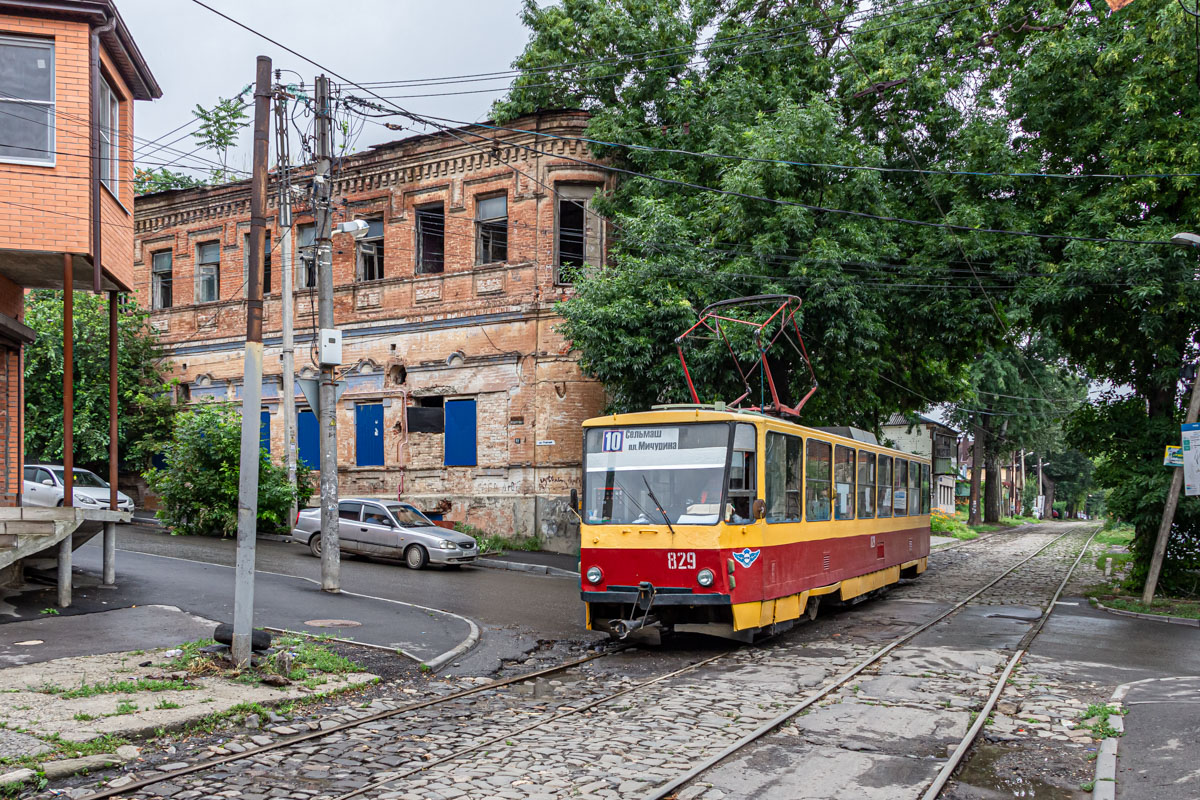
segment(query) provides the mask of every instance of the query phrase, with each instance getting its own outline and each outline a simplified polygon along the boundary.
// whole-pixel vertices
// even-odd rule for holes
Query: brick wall
[[[88,85],[89,29],[87,24],[67,21],[30,19],[0,14],[0,35],[51,38],[55,45],[56,99],[56,130],[55,149],[58,153],[55,166],[0,163],[0,196],[9,201],[0,220],[0,249],[85,253],[89,251],[89,128]]]
[[[580,483],[581,421],[600,412],[606,400],[601,386],[585,377],[560,333],[552,304],[569,295],[570,287],[555,284],[555,207],[549,186],[608,186],[605,171],[576,164],[564,156],[588,157],[581,145],[516,134],[512,141],[532,142],[550,155],[535,155],[500,140],[497,159],[486,157],[450,137],[428,136],[382,146],[348,159],[333,190],[342,218],[370,218],[384,222],[384,279],[358,281],[356,245],[348,236],[334,239],[335,321],[344,334],[343,360],[349,386],[337,410],[341,494],[396,496],[399,491],[425,509],[499,533],[543,536],[555,550],[576,551],[579,543],[563,498]],[[148,196],[137,200],[133,283],[140,303],[150,306],[152,253],[169,250],[173,256],[174,306],[151,314],[181,381],[211,383],[191,396],[235,402],[242,374],[245,242],[249,221],[249,184],[241,183]],[[476,400],[476,465],[444,466],[445,434],[407,432],[405,409],[430,396]],[[476,265],[476,201],[501,192],[508,198],[508,259],[501,264]],[[266,382],[279,386],[280,274],[282,266],[273,190],[269,218],[272,291],[265,300]],[[415,208],[441,201],[445,214],[444,272],[430,275],[416,273],[417,233]],[[384,403],[384,466],[359,466],[356,450],[355,403]],[[220,302],[194,304],[196,244],[206,241],[221,242]],[[301,288],[295,301],[296,369],[313,372],[309,346],[315,321],[315,298]],[[513,126],[570,135],[581,133],[587,118],[580,114],[550,114],[513,122]],[[271,412],[272,454],[284,453],[278,393],[265,390],[264,408]],[[303,207],[295,213],[298,226],[313,220]],[[514,176],[513,165],[538,180]]]

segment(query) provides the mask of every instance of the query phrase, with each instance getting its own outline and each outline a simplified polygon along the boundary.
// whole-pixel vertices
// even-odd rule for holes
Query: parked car
[[[63,506],[65,469],[58,465],[29,464],[24,467],[23,479],[22,504],[26,506]],[[110,500],[110,484],[94,473],[86,469],[74,468],[73,473],[73,504],[79,507],[108,508]],[[134,507],[132,499],[118,490],[117,497],[119,510],[132,512]]]
[[[477,544],[472,537],[436,525],[417,509],[407,503],[359,498],[350,498],[339,501],[339,544],[342,552],[373,556],[402,559],[409,568],[420,569],[429,564],[452,566],[473,562],[478,556]],[[321,557],[321,508],[308,508],[299,512],[292,534],[293,541],[307,545],[314,556]]]

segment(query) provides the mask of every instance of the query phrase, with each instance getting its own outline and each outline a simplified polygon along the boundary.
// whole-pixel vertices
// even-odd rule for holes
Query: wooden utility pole
[[[319,410],[322,590],[334,593],[340,592],[340,545],[338,535],[338,488],[335,366],[319,356],[320,366],[318,391]],[[323,75],[317,77],[315,94],[316,112],[315,124],[317,161],[314,178],[316,221],[316,246],[318,294],[318,322],[322,339],[334,329],[333,289],[331,237],[332,233],[331,182],[332,129],[329,79]],[[318,344],[318,353],[322,353],[324,342]]]
[[[1155,544],[1142,598],[1143,604],[1148,605],[1152,604],[1160,575],[1171,530],[1183,483],[1183,467],[1175,467]],[[1200,415],[1200,374],[1193,381],[1190,398],[1186,413],[1185,424],[1195,423]]]
[[[235,666],[244,667],[250,663],[252,649],[255,559],[257,527],[257,501],[261,452],[261,402],[263,366],[263,312],[262,287],[265,241],[271,90],[271,59],[260,55],[257,60],[251,189],[250,259],[247,273],[246,326],[240,460],[237,540],[232,655]]]

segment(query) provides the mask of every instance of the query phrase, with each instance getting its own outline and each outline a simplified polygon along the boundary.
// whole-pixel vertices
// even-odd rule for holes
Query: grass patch
[[[1101,531],[1096,534],[1094,541],[1097,543],[1107,545],[1126,546],[1131,543],[1135,535],[1135,527],[1127,523],[1115,523],[1110,519]]]
[[[1200,600],[1156,597],[1152,605],[1148,606],[1132,596],[1122,595],[1109,595],[1097,594],[1095,598],[1107,607],[1139,613],[1195,619],[1200,619]]]
[[[1105,563],[1107,559],[1111,558],[1113,562],[1113,572],[1116,573],[1120,572],[1126,563],[1133,560],[1134,554],[1126,552],[1105,552],[1098,555],[1095,562],[1096,569],[1103,572],[1105,568]]]
[[[54,684],[45,684],[32,690],[41,693],[56,695],[65,699],[83,698],[116,693],[128,694],[145,691],[152,692],[175,690],[193,690],[199,688],[181,679],[159,680],[142,678],[135,681],[110,681],[94,684],[83,684],[73,689],[66,689]]]
[[[952,516],[935,509],[931,514],[930,531],[934,534],[954,537],[958,539],[967,540],[978,538],[978,533],[967,526],[963,520],[957,515]]]
[[[93,715],[82,712],[79,712],[73,715],[74,720],[83,722],[90,721],[97,719],[97,717]]]
[[[180,704],[167,700],[163,700],[154,706],[155,709],[160,710],[166,710],[183,708]]]
[[[1106,704],[1093,704],[1089,705],[1083,715],[1083,720],[1095,719],[1096,721],[1086,726],[1095,738],[1099,739],[1119,736],[1121,734],[1108,722],[1111,716],[1122,716],[1126,712]]]
[[[23,767],[38,769],[38,764],[46,761],[100,754],[110,754],[115,752],[118,747],[129,744],[128,740],[110,735],[104,735],[85,742],[74,742],[63,739],[57,734],[36,734],[39,739],[54,748],[49,752],[36,756],[25,755],[0,758],[0,766],[4,766],[4,772]],[[22,732],[33,734],[27,731],[17,731]]]
[[[132,701],[126,700],[118,702],[115,712],[112,714],[106,716],[116,716],[127,715],[135,713],[139,710],[137,704]]]
[[[453,525],[455,531],[469,535],[476,540],[480,553],[485,553],[509,551],[538,551],[543,549],[544,543],[540,536],[536,536],[518,538],[502,536],[498,534],[490,534],[474,526],[461,522],[457,522]]]

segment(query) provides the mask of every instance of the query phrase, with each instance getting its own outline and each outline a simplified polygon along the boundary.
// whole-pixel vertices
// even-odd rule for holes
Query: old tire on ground
[[[411,569],[418,570],[424,568],[428,563],[428,554],[424,547],[420,545],[412,544],[404,551],[405,563]]]
[[[251,638],[251,649],[254,651],[262,651],[267,649],[271,646],[272,636],[268,632],[260,630],[253,630]],[[232,645],[233,629],[233,625],[226,623],[220,623],[216,628],[213,635],[213,639],[220,644]]]
[[[318,559],[322,557],[321,533],[319,532],[313,535],[309,540],[308,544],[311,554]]]

